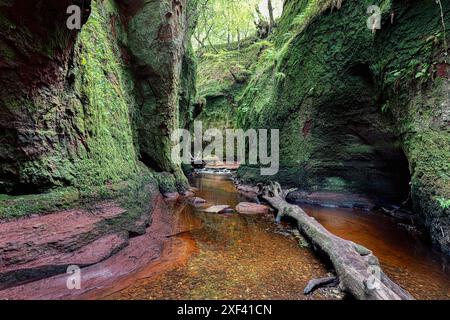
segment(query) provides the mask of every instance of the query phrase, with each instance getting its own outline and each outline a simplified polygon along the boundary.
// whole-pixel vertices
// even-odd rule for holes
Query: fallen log
[[[284,216],[290,217],[296,220],[300,231],[311,243],[314,249],[324,254],[329,258],[335,269],[336,273],[339,278],[341,288],[345,291],[353,295],[356,299],[365,300],[412,300],[414,299],[410,294],[395,283],[382,271],[378,258],[368,249],[351,241],[345,240],[331,233],[327,230],[317,221],[313,218],[309,216],[298,206],[287,203],[285,199],[289,191],[283,191],[279,183],[273,182],[268,185],[261,188],[260,195],[263,198],[274,208],[278,210],[278,215],[277,220]]]
[[[311,293],[320,288],[325,287],[333,287],[338,285],[339,283],[339,278],[337,277],[325,277],[327,278],[313,279],[308,283],[308,284],[304,290],[304,294],[307,295],[311,294]]]

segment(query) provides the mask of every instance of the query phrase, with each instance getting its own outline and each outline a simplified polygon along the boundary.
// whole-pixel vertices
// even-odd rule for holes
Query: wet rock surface
[[[22,281],[27,281],[65,271],[64,268],[72,264],[82,266],[94,264],[108,257],[125,246],[128,240],[128,233],[108,234],[106,224],[113,219],[118,217],[126,211],[113,202],[99,204],[92,212],[84,209],[61,212],[39,217],[4,223],[0,224],[0,279],[2,279],[0,288]]]
[[[129,239],[128,246],[111,257],[99,263],[81,269],[81,290],[68,290],[66,283],[69,275],[63,274],[21,285],[0,291],[0,299],[77,299],[81,298],[85,299],[96,298],[123,288],[129,285],[141,277],[149,276],[182,262],[184,258],[190,254],[194,248],[193,244],[188,240],[182,241],[176,238],[167,238],[176,231],[177,216],[172,204],[165,202],[162,197],[157,197],[153,214],[153,222],[144,235]],[[110,236],[98,241],[101,243],[108,242],[113,246],[115,236]],[[159,259],[164,255],[166,259]]]
[[[203,210],[204,212],[209,213],[217,214],[228,213],[233,212],[233,209],[228,205],[217,205],[210,207]]]
[[[207,200],[197,197],[195,197],[188,200],[189,201],[187,202],[195,207],[202,207],[207,206]]]
[[[177,192],[175,193],[166,193],[163,195],[165,199],[167,199],[169,201],[178,201],[176,200],[180,199],[181,195]]]
[[[239,203],[236,207],[236,211],[242,214],[268,214],[270,211],[270,207],[269,207],[265,205],[261,205],[249,202],[241,202],[243,203]]]

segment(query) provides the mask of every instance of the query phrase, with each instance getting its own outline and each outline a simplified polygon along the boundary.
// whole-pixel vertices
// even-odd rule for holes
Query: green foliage
[[[275,47],[272,45],[263,53],[262,58],[260,64],[264,65],[268,68],[273,68],[275,65],[278,68],[285,54],[288,47],[284,46],[280,49]]]
[[[230,42],[249,37],[255,31],[255,27],[253,23],[254,19],[254,11],[260,0],[249,0],[245,1],[233,0],[197,0],[197,12],[196,16],[197,24],[196,28],[193,34],[193,41],[196,48],[202,48],[206,46]]]
[[[450,209],[450,199],[447,199],[447,200],[444,198],[437,198],[438,202],[442,209]]]
[[[254,74],[256,65],[259,59],[265,59],[266,53],[272,45],[269,41],[260,41],[258,42],[249,44],[239,50],[220,50],[218,53],[209,51],[205,53],[199,60],[197,74],[197,83],[198,93],[200,97],[208,97],[224,95],[230,90],[234,91],[235,80],[232,73],[237,77],[244,82],[248,79],[250,75]]]
[[[194,14],[194,18],[196,25],[193,35],[193,42],[196,49],[203,49],[204,47],[220,45],[226,43],[230,49],[232,43],[240,42],[256,34],[256,29],[255,22],[261,20],[267,20],[269,17],[267,6],[267,0],[195,0],[197,9]],[[283,1],[279,0],[272,0],[275,18],[282,12]]]
[[[333,10],[333,8],[340,9],[344,0],[309,0],[305,8],[293,19],[292,24],[298,28],[298,32],[302,31],[303,29],[307,27],[310,22],[316,17],[326,10],[329,9]]]

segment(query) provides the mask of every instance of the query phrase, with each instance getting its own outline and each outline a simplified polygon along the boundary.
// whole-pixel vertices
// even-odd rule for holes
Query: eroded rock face
[[[66,8],[71,4],[75,3],[84,5],[84,23],[89,15],[90,1],[0,1],[0,86],[2,90],[0,96],[0,192],[13,189],[18,185],[32,184],[49,185],[52,179],[65,179],[49,166],[58,166],[56,162],[43,163],[45,157],[55,151],[57,145],[63,141],[68,144],[74,143],[64,136],[62,125],[63,119],[69,116],[65,112],[67,102],[60,100],[66,84],[66,79],[76,40],[77,31],[71,31],[66,28]],[[40,173],[30,174],[37,166],[42,166]]]
[[[425,3],[414,1],[407,6],[398,1],[393,1],[392,9],[395,13],[393,23],[386,21],[382,30],[376,38],[378,65],[382,68],[378,73],[386,102],[386,108],[395,120],[397,131],[401,137],[402,145],[409,162],[411,173],[411,193],[414,208],[430,231],[433,242],[444,251],[450,254],[450,125],[449,117],[450,111],[450,60],[444,53],[449,51],[440,35],[445,26],[447,37],[450,31],[450,3],[442,1],[443,11],[441,12],[438,4],[433,2]],[[444,26],[440,19],[441,13],[444,17]]]
[[[129,44],[128,48],[135,72],[137,81],[137,89],[140,95],[139,118],[138,122],[139,144],[143,161],[158,170],[174,173],[180,173],[179,168],[172,163],[170,135],[175,128],[182,126],[184,115],[180,115],[180,109],[188,110],[193,90],[191,84],[195,83],[185,78],[192,72],[190,64],[194,61],[185,61],[189,59],[188,12],[188,3],[184,0],[158,0],[148,1],[134,0],[124,2],[126,25]],[[180,86],[184,83],[185,94],[180,97]]]
[[[1,127],[0,180],[0,192],[27,193],[36,193],[55,186],[73,185],[77,186],[96,185],[127,179],[136,172],[136,153],[133,143],[133,130],[130,115],[134,113],[135,104],[133,99],[131,75],[123,63],[116,28],[121,27],[117,23],[118,9],[112,0],[103,3],[86,1],[11,1],[1,7],[2,21],[7,24],[0,32],[2,41],[1,86],[5,89],[0,96]],[[70,31],[65,24],[69,16],[65,11],[70,4],[77,4],[83,9],[84,21],[81,31]]]
[[[442,2],[444,25],[442,24],[440,7],[434,2],[424,3],[420,1],[387,1],[382,8],[382,28],[374,34],[367,27],[367,6],[374,4],[369,1],[345,0],[340,9],[327,10],[313,18],[307,26],[293,37],[279,63],[279,69],[271,71],[252,84],[261,97],[256,99],[250,93],[240,101],[247,109],[248,128],[280,128],[280,158],[281,164],[280,173],[270,179],[308,191],[353,192],[371,196],[377,204],[389,202],[400,203],[407,199],[410,187],[414,206],[428,228],[435,243],[446,252],[450,252],[450,215],[448,204],[450,197],[449,163],[450,155],[450,135],[448,119],[449,99],[449,66],[443,53],[446,49],[441,34],[444,27],[450,32],[450,4]],[[280,51],[282,46],[282,32],[288,32],[293,19],[305,9],[305,1],[289,0],[285,2],[285,12],[277,35]],[[257,176],[259,168],[242,166],[238,172],[245,181],[260,181],[266,178]],[[277,81],[270,81],[274,73],[283,74]]]
[[[40,214],[42,216],[15,221],[0,221],[0,288],[65,272],[66,266],[74,264],[82,267],[98,263],[114,254],[128,244],[130,237],[144,234],[151,223],[151,206],[158,193],[182,191],[185,179],[178,167],[172,164],[169,155],[169,131],[186,121],[178,112],[188,112],[191,104],[193,68],[188,62],[187,20],[185,2],[159,0],[151,1],[85,1],[1,0],[0,5],[0,144],[0,194],[8,192],[11,196],[0,197],[0,219]],[[86,206],[90,208],[55,212],[55,206],[41,206],[41,195],[31,198],[40,205],[23,208],[14,204],[14,195],[37,193],[50,190],[75,190],[77,200],[86,195],[82,202],[67,202],[72,206]],[[66,26],[66,8],[72,4],[78,4],[83,10],[83,25],[80,31],[69,31]],[[153,99],[146,91],[149,87],[158,98],[157,108]],[[99,198],[115,199],[112,203],[98,204]],[[140,149],[147,166],[139,165]],[[6,212],[12,205],[18,211],[10,215]],[[137,129],[143,124],[148,125],[149,131]],[[167,172],[154,173],[149,168]],[[149,123],[154,119],[159,122],[153,126]],[[161,139],[161,145],[151,144]],[[70,188],[52,189],[67,186],[75,186]]]
[[[366,16],[359,12],[365,12],[365,4],[349,1],[340,10],[328,11],[315,19],[305,30],[294,37],[282,60],[279,72],[285,76],[276,83],[276,92],[268,99],[270,102],[249,126],[280,129],[280,155],[281,169],[277,176],[268,178],[282,181],[283,184],[302,188],[308,190],[341,191],[372,194],[382,199],[402,201],[408,197],[408,163],[401,149],[393,121],[387,115],[383,114],[377,100],[377,88],[369,64],[371,60],[373,41],[373,35],[365,26]],[[243,168],[239,171],[244,178],[253,175],[257,168]],[[259,92],[270,92],[271,82],[261,81]],[[286,11],[284,19],[296,13]],[[253,97],[244,98],[244,104]],[[285,5],[290,7],[293,1]]]
[[[181,170],[170,161],[170,131],[186,122],[195,90],[192,86],[195,67],[190,61],[187,28],[187,1],[156,0],[152,1],[32,1],[0,1],[0,85],[2,89],[0,96],[0,193],[36,193],[57,186],[72,186],[81,187],[122,181],[134,177],[137,171],[137,160],[142,159],[150,168],[176,174],[177,188],[186,184]],[[81,31],[69,31],[66,26],[66,8],[72,4],[78,4],[83,10],[83,25]]]
[[[172,267],[171,263],[175,265],[182,263],[188,258],[195,248],[193,241],[187,241],[171,236],[179,231],[177,223],[177,212],[174,207],[166,204],[161,196],[154,199],[153,222],[143,235],[126,240],[128,246],[108,259],[82,269],[81,290],[68,290],[67,285],[68,275],[60,264],[60,272],[48,273],[47,278],[16,286],[0,291],[0,299],[18,300],[39,299],[95,299],[106,297],[110,294],[126,288],[131,283],[143,278],[153,276]],[[95,255],[95,259],[101,257],[102,249],[110,249],[120,243],[121,235],[112,234],[101,238],[78,251],[85,253],[82,261],[75,256],[56,256],[52,263],[56,263],[58,258],[64,257],[64,263],[71,262],[91,262],[94,255],[89,255],[89,251]],[[68,247],[60,246],[59,251],[68,250]],[[81,220],[75,220],[76,224]],[[59,239],[65,239],[60,235]],[[2,267],[0,266],[0,278]],[[183,209],[182,205],[179,210]]]
[[[91,211],[83,209],[63,211],[44,216],[0,224],[0,290],[6,287],[60,273],[65,273],[68,266],[75,265],[83,267],[100,262],[120,250],[128,244],[129,233],[124,230],[115,232],[110,226],[127,211],[114,202],[99,204]]]

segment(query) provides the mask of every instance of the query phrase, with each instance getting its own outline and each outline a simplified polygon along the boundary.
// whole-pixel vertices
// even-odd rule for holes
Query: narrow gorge
[[[449,1],[397,0],[292,0],[268,1],[173,0],[0,0],[0,299],[290,299],[450,299],[450,5]],[[188,164],[174,160],[174,132],[179,128],[194,133],[195,124],[201,122],[204,130],[279,130],[279,167],[275,175],[261,175],[261,165],[241,162],[226,163],[224,157],[197,158],[193,153]],[[361,271],[358,259],[381,269],[382,288],[372,295],[347,278]],[[303,293],[311,280],[337,277],[334,285]],[[332,256],[349,244],[361,257],[346,261]],[[80,8],[80,28],[68,28],[69,8]],[[81,272],[81,288],[70,289],[67,281],[73,267]],[[307,226],[292,218],[294,207],[306,215]],[[316,239],[309,228],[316,223],[326,236]],[[330,250],[328,239],[346,239]],[[251,142],[245,144],[245,159],[252,157]]]

